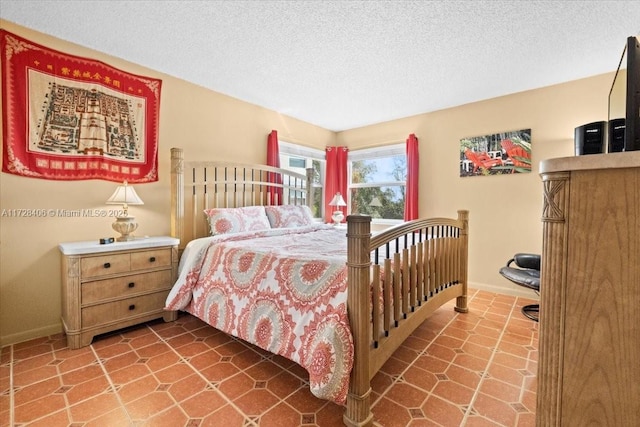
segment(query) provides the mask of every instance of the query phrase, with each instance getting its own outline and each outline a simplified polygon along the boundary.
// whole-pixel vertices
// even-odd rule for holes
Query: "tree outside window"
[[[349,213],[370,215],[375,220],[383,221],[388,220],[394,221],[403,220],[404,214],[407,170],[406,149],[405,144],[401,143],[373,149],[356,150],[349,153],[349,182],[348,197]],[[282,168],[305,174],[308,167],[314,168],[314,179],[312,183],[314,189],[311,207],[314,217],[319,219],[324,217],[324,190],[326,163],[324,151],[312,149],[295,144],[280,141],[280,164]]]
[[[399,151],[397,145],[386,149],[368,150],[362,153],[354,152],[354,160],[350,161],[350,174],[349,197],[350,213],[370,215],[373,219],[390,220],[403,220],[404,214],[407,168],[406,154],[404,154],[404,145]]]

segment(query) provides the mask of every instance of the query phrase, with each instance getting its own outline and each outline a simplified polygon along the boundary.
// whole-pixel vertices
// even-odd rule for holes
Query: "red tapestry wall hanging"
[[[3,172],[37,178],[57,180],[74,180],[101,179],[120,182],[141,183],[157,181],[158,132],[161,80],[130,74],[98,61],[65,54],[36,44],[0,29],[2,55],[3,125]]]

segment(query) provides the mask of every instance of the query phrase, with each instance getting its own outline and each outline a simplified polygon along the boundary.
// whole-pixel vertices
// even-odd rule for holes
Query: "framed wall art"
[[[3,172],[41,179],[66,180],[102,179],[111,181],[135,183],[158,181],[157,157],[161,80],[131,74],[95,60],[70,55],[42,46],[0,29],[0,42],[2,53],[3,126]]]
[[[461,177],[493,175],[502,174],[531,173],[531,128],[519,130],[460,139],[460,154],[459,165]]]

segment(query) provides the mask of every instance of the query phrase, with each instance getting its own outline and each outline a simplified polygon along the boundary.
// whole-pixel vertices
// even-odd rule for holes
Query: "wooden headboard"
[[[285,204],[310,205],[313,199],[312,181],[313,169],[307,169],[306,175],[280,168],[263,165],[256,165],[209,161],[184,161],[184,153],[182,148],[171,148],[171,235],[180,239],[180,249],[184,247],[190,240],[209,235],[209,228],[203,209]]]

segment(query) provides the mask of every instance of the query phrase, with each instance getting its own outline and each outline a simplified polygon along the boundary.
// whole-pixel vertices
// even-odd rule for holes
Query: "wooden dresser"
[[[63,243],[59,245],[62,256],[62,321],[69,348],[76,349],[90,344],[94,336],[161,317],[166,321],[176,320],[177,314],[163,309],[168,294],[177,277],[178,253],[179,240],[171,237],[151,237],[103,245],[98,242],[85,242]]]
[[[541,427],[558,426],[640,426],[640,152],[626,152],[544,160],[539,168],[544,188],[542,269],[541,274],[539,352],[537,403],[537,425]]]

